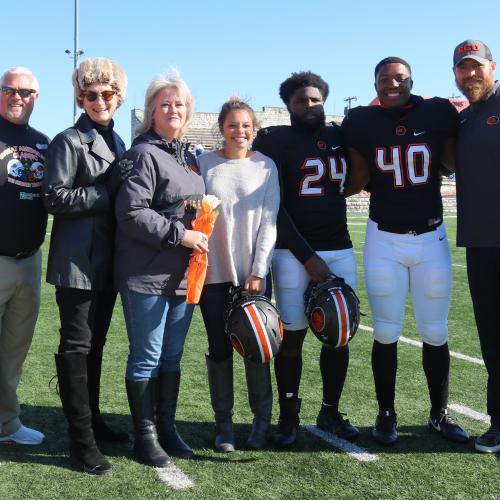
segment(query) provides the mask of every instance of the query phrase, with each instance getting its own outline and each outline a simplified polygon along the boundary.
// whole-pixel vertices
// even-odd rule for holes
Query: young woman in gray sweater
[[[247,103],[236,98],[232,98],[222,106],[218,121],[220,130],[224,139],[223,149],[201,155],[197,161],[206,186],[206,192],[221,199],[220,214],[209,242],[209,266],[200,305],[208,337],[209,351],[206,358],[211,399],[216,421],[216,434],[215,449],[225,452],[234,451],[234,437],[232,421],[233,409],[233,376],[232,345],[224,330],[224,308],[231,285],[241,286],[251,294],[264,294],[271,298],[270,264],[276,238],[276,221],[280,198],[278,175],[276,166],[270,158],[260,153],[249,150],[257,123],[255,113]],[[249,448],[260,449],[265,446],[270,423],[272,406],[272,393],[269,364],[258,364],[245,360],[245,368],[250,406],[254,415],[252,430],[247,442]]]

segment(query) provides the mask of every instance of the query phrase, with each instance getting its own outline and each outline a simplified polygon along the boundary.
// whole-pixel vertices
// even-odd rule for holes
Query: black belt
[[[0,255],[10,257],[19,260],[25,259],[34,255],[38,250],[39,249],[36,249],[31,251],[19,252],[15,254],[11,254],[1,253]]]
[[[434,231],[441,225],[442,221],[437,223],[429,226],[422,226],[411,228],[404,228],[388,225],[377,223],[377,226],[379,230],[392,233],[399,234],[418,235]]]

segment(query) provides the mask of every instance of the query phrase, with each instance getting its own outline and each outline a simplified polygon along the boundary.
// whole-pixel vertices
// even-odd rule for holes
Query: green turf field
[[[427,429],[428,400],[419,347],[400,342],[397,401],[400,440],[391,448],[380,447],[371,440],[371,429],[377,412],[370,366],[371,333],[361,329],[351,345],[351,364],[340,408],[362,430],[357,452],[349,455],[302,428],[297,445],[293,451],[283,452],[271,448],[260,452],[238,451],[228,456],[213,452],[213,427],[204,360],[206,341],[200,315],[196,312],[186,345],[178,417],[181,434],[195,449],[199,459],[190,461],[178,459],[172,485],[161,481],[155,470],[132,461],[131,445],[102,446],[115,467],[111,477],[94,477],[71,470],[67,455],[66,425],[55,388],[53,355],[58,341],[58,316],[53,287],[45,284],[41,311],[33,346],[28,357],[19,390],[24,423],[43,431],[48,437],[43,445],[36,447],[0,445],[0,499],[107,498],[145,499],[166,497],[195,498],[500,498],[500,473],[498,457],[475,453],[472,441],[464,446],[447,442]],[[102,410],[116,427],[131,429],[123,378],[128,347],[121,308],[117,306],[105,353]],[[450,350],[474,358],[481,358],[468,290],[463,249],[454,249],[456,219],[450,216],[446,221],[453,254],[454,285],[450,324]],[[453,357],[451,368],[450,403],[485,414],[485,366]],[[302,424],[313,424],[321,403],[321,386],[317,359],[321,344],[311,335],[306,339],[302,389]],[[237,446],[243,446],[250,427],[251,417],[246,398],[241,359],[235,354],[235,414]],[[349,220],[357,258],[360,263],[366,217],[352,215]],[[475,436],[487,430],[488,423],[453,412],[461,424]],[[359,266],[359,274],[364,326],[370,327],[371,321],[363,281],[363,268]],[[412,312],[409,305],[404,336],[417,341]],[[192,486],[176,492],[172,487],[185,487],[190,479]]]

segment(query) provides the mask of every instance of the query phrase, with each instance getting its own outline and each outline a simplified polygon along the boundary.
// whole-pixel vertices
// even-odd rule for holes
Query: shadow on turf
[[[60,407],[22,405],[22,413],[21,417],[24,425],[34,428],[44,433],[46,438],[42,445],[33,446],[0,443],[0,462],[30,463],[56,466],[68,469],[72,468],[68,453],[67,423]],[[212,422],[185,422],[181,421],[176,424],[179,432],[194,449],[196,453],[194,459],[198,461],[232,463],[246,463],[256,461],[255,457],[242,456],[241,453],[229,454],[220,454],[213,451],[214,432],[215,428]],[[105,420],[111,428],[129,432],[130,439],[129,443],[98,443],[100,449],[111,461],[115,457],[125,458],[133,460],[133,432],[131,419],[130,415],[103,413]],[[251,428],[248,424],[240,425],[235,424],[238,452],[244,452],[244,442]]]
[[[26,446],[11,444],[0,444],[0,460],[19,463],[31,463],[56,466],[71,469],[68,453],[67,425],[61,408],[23,405],[22,410],[23,423],[39,430],[46,435],[46,440],[40,446]],[[475,453],[472,438],[468,443],[458,444],[445,440],[427,427],[428,426],[398,426],[399,439],[393,446],[381,446],[371,438],[372,427],[360,427],[360,440],[356,444],[372,453],[406,454],[425,453]],[[234,427],[237,452],[233,454],[221,454],[213,452],[213,446],[215,435],[215,427],[213,422],[198,422],[178,421],[177,426],[180,433],[196,452],[194,460],[210,462],[243,463],[257,461],[260,451],[245,450],[245,442],[251,430],[251,425],[236,423]],[[132,446],[133,435],[130,415],[120,414],[104,414],[106,422],[113,428],[128,431],[131,438],[129,443],[114,444],[102,442],[99,446],[102,452],[110,458],[117,457],[133,460]],[[284,451],[291,453],[341,452],[324,441],[301,428],[298,439],[293,448]],[[266,452],[281,451],[270,444]],[[252,456],[244,456],[248,452]]]

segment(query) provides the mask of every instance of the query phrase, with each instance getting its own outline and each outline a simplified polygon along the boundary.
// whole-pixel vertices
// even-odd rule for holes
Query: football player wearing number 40
[[[443,165],[454,171],[454,143],[458,125],[458,114],[448,100],[440,98],[424,99],[411,93],[413,83],[409,64],[401,58],[389,57],[379,62],[375,68],[375,88],[381,106],[358,107],[351,110],[342,125],[351,165],[349,181],[345,191],[346,196],[358,192],[365,187],[371,194],[364,250],[365,282],[373,318],[374,338],[372,353],[372,366],[379,411],[372,434],[375,440],[383,444],[393,444],[397,438],[397,419],[395,409],[395,389],[397,365],[397,343],[402,331],[407,293],[411,293],[418,331],[423,340],[422,361],[430,398],[429,427],[444,437],[457,442],[466,442],[470,437],[450,416],[447,411],[450,358],[448,344],[448,316],[451,292],[451,258],[444,224],[440,185]]]
[[[343,278],[351,287],[356,288],[356,263],[347,227],[345,198],[342,193],[347,167],[339,126],[325,123],[324,103],[329,93],[328,84],[319,76],[308,71],[293,74],[280,85],[280,95],[290,114],[291,126],[275,126],[260,130],[253,144],[253,148],[272,158],[278,167],[281,184],[281,207],[278,215],[276,248],[273,258],[272,268],[277,302],[285,329],[283,342],[274,363],[279,395],[280,414],[275,443],[280,446],[290,446],[296,441],[299,422],[300,400],[298,396],[302,367],[302,348],[308,324],[304,311],[304,293],[310,281],[326,282],[333,273]],[[349,362],[348,346],[335,350],[323,345],[319,361],[323,384],[323,403],[317,419],[317,426],[342,438],[354,441],[360,432],[339,412],[339,403]]]

